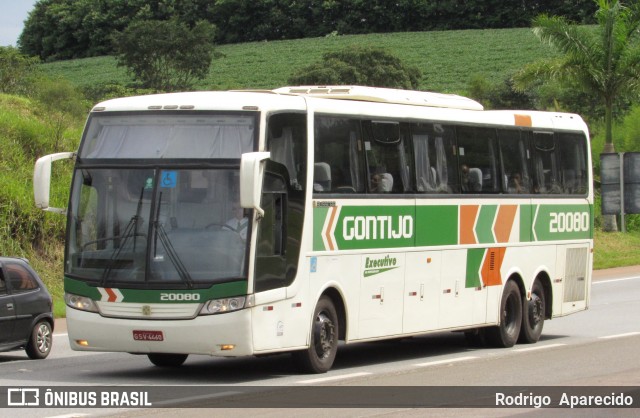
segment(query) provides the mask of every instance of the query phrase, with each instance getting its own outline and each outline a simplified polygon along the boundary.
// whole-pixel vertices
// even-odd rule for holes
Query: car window
[[[17,293],[29,291],[38,288],[38,284],[36,280],[28,270],[24,267],[18,264],[9,264],[5,266],[5,270],[12,289],[13,293]]]
[[[0,270],[0,296],[3,295],[7,294],[6,283],[1,268]]]

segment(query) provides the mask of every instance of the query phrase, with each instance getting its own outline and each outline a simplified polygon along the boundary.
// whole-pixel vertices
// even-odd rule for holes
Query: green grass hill
[[[218,46],[216,50],[220,57],[214,60],[208,77],[195,87],[199,90],[221,90],[251,88],[270,89],[287,85],[287,79],[297,70],[319,60],[324,53],[341,49],[352,45],[373,46],[387,49],[399,57],[404,63],[417,66],[424,73],[419,89],[439,92],[460,93],[465,91],[472,77],[481,75],[494,82],[502,81],[506,75],[518,70],[525,64],[550,55],[551,49],[540,43],[529,28],[515,29],[440,31],[338,36],[295,40],[244,43]],[[42,65],[46,72],[53,76],[63,76],[75,84],[81,86],[111,82],[125,84],[131,82],[124,67],[118,67],[114,57],[98,57],[49,63]]]

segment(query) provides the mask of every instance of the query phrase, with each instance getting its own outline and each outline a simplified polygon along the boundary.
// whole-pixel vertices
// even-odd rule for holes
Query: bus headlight
[[[68,293],[64,293],[64,298],[66,305],[72,308],[84,311],[93,312],[98,312],[98,308],[92,299],[85,297]]]
[[[241,297],[237,297],[222,299],[211,300],[205,303],[203,307],[200,312],[200,315],[209,315],[230,312],[242,309],[245,307],[245,302],[246,298],[243,296]]]

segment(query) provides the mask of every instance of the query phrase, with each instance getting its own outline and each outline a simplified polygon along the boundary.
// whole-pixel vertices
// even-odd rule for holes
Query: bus
[[[356,86],[302,86],[263,91],[189,92],[111,99],[98,104],[90,112],[77,152],[57,153],[37,159],[34,171],[34,192],[37,208],[67,214],[64,268],[64,287],[69,341],[74,350],[145,354],[156,367],[179,367],[190,354],[231,357],[290,352],[302,371],[324,373],[333,366],[340,340],[346,344],[408,337],[441,331],[461,331],[472,345],[504,347],[539,341],[544,321],[587,309],[589,304],[593,247],[593,187],[588,129],[579,115],[536,111],[485,110],[478,102],[456,95]],[[49,207],[52,162],[72,159],[74,170],[67,208]]]

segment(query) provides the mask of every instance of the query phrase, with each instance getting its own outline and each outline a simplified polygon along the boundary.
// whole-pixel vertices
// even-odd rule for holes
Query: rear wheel
[[[178,367],[182,365],[186,360],[188,356],[187,354],[165,354],[153,353],[148,355],[149,360],[156,366],[161,367]]]
[[[325,373],[332,367],[337,351],[339,330],[337,313],[332,301],[329,297],[323,296],[318,302],[314,312],[311,334],[311,338],[309,348],[305,350],[292,352],[294,359],[302,371],[309,373]]]
[[[533,285],[531,292],[531,299],[524,302],[522,324],[519,339],[518,341],[524,343],[534,343],[538,341],[542,332],[545,318],[546,304],[543,286],[537,279]]]
[[[512,347],[518,339],[520,332],[522,321],[522,297],[518,286],[513,280],[509,280],[505,285],[501,301],[500,311],[499,326],[487,328],[486,333],[487,340],[492,346],[505,348]]]
[[[45,359],[49,354],[52,347],[52,331],[51,326],[48,321],[44,320],[38,322],[32,330],[30,338],[25,349],[25,350],[30,359]]]

